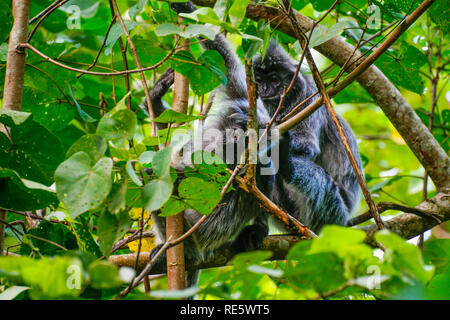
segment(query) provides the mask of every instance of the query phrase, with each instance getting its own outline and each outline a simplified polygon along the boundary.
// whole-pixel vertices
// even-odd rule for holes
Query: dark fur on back
[[[283,208],[317,233],[326,224],[335,224],[344,225],[359,199],[359,186],[352,168],[339,137],[335,126],[327,110],[323,106],[283,136],[280,152],[280,170],[276,176],[276,186],[273,190],[272,199]],[[297,65],[283,49],[274,42],[271,42],[263,60],[260,55],[254,59],[254,72],[261,77],[276,70],[283,82],[283,87],[288,87],[294,75]],[[317,88],[299,73],[292,89],[287,96],[282,110],[278,119],[289,113],[294,107],[315,92]],[[358,148],[354,134],[346,122],[340,116],[339,119],[361,170],[361,166]],[[264,105],[271,116],[278,106],[282,90],[277,99],[262,100]],[[317,98],[313,98],[301,108],[304,108]]]

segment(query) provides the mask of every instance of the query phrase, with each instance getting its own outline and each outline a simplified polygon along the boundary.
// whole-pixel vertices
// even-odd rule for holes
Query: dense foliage
[[[213,89],[226,82],[224,61],[216,51],[205,51],[194,38],[189,48],[171,53],[181,39],[199,36],[211,39],[223,29],[242,59],[264,51],[271,38],[276,38],[296,60],[302,52],[296,40],[272,28],[263,21],[255,22],[244,17],[249,0],[217,1],[214,8],[202,8],[191,14],[181,14],[185,19],[180,23],[167,2],[150,0],[117,1],[143,67],[152,66],[171,56],[156,69],[144,72],[150,87],[167,68],[171,67],[189,79],[190,95],[188,115],[166,110],[155,122],[184,125],[161,130],[153,137],[147,115],[139,106],[145,95],[138,73],[128,74],[132,92],[126,92],[126,76],[94,76],[68,71],[28,51],[21,112],[0,109],[0,122],[8,128],[7,135],[0,131],[0,208],[7,210],[7,221],[5,250],[18,256],[0,257],[0,299],[88,298],[107,299],[115,297],[133,277],[133,270],[124,267],[120,269],[101,258],[116,254],[148,251],[155,245],[152,237],[136,240],[121,249],[113,248],[115,243],[137,230],[149,218],[149,212],[159,210],[163,216],[173,215],[192,207],[205,216],[221,201],[220,193],[229,177],[225,164],[199,164],[180,173],[171,168],[170,156],[179,150],[200,114],[200,109]],[[427,234],[423,250],[392,233],[380,231],[375,238],[385,249],[384,253],[364,243],[365,234],[361,229],[327,226],[318,239],[296,243],[283,261],[268,261],[271,252],[261,251],[238,254],[227,267],[203,270],[198,288],[167,292],[165,278],[152,279],[152,290],[147,297],[140,286],[126,298],[182,297],[197,294],[199,298],[247,299],[388,298],[448,299],[450,290],[450,240],[437,239],[450,231],[444,223],[438,231]],[[439,0],[375,64],[397,87],[427,126],[433,109],[433,135],[448,154],[450,120],[448,74],[450,58],[448,1]],[[422,201],[424,171],[399,134],[361,86],[356,82],[333,98],[336,109],[350,124],[358,139],[367,183],[376,201],[392,201],[413,207]],[[86,70],[103,48],[92,71],[109,72],[125,70],[118,38],[126,40],[119,22],[112,20],[109,1],[72,0],[46,17],[29,42],[46,55],[66,65]],[[367,0],[349,0],[340,2],[312,33],[310,48],[339,35],[369,54],[389,31],[387,27],[400,20],[421,3],[397,0],[369,1],[380,9],[376,28],[365,27],[371,12]],[[3,94],[7,52],[7,38],[12,25],[11,5],[9,0],[0,7],[0,98]],[[291,5],[305,15],[317,19],[333,4],[332,0],[294,0]],[[327,83],[341,76],[339,67],[317,54],[315,58]],[[31,18],[54,1],[32,1]],[[129,48],[125,54],[129,69],[138,69]],[[363,199],[357,214],[368,210]],[[170,91],[164,98],[170,106],[173,97]],[[436,193],[429,181],[428,198]],[[178,178],[182,179],[174,194],[174,182]],[[438,101],[431,110],[434,90]],[[143,230],[153,230],[149,220]]]

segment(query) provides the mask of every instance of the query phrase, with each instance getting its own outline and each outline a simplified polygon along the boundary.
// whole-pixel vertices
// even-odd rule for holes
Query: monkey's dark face
[[[281,76],[273,72],[265,74],[259,72],[255,72],[255,80],[259,96],[263,100],[272,100],[279,99],[281,94],[283,90],[282,85],[283,82]]]

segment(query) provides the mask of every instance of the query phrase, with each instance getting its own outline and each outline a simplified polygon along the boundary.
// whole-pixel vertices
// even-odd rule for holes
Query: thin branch
[[[417,208],[413,208],[406,206],[390,202],[379,202],[377,205],[378,212],[380,213],[384,212],[388,210],[396,210],[401,211],[407,213],[411,213],[423,218],[431,217],[431,218],[435,219],[437,223],[442,223],[442,221],[439,217],[432,212],[427,212],[423,210]],[[371,219],[372,217],[369,210],[364,213],[353,218],[348,221],[346,225],[350,227],[358,225]]]
[[[247,181],[244,178],[237,176],[236,179],[243,190],[251,194],[256,198],[259,203],[261,207],[282,223],[289,229],[296,233],[298,235],[304,238],[316,238],[317,236],[314,232],[310,230],[300,222],[292,216],[278,206],[274,203],[266,196],[255,186],[248,185]]]
[[[153,231],[143,231],[141,235],[138,230],[136,230],[133,234],[116,242],[110,252],[114,252],[120,249],[129,243],[134,241],[140,238],[150,238],[155,237],[155,235]]]
[[[124,297],[142,281],[148,274],[152,268],[153,266],[162,254],[162,253],[166,251],[169,245],[170,237],[167,242],[163,245],[153,258],[148,260],[148,262],[141,272],[130,284],[126,289],[120,292],[119,297]],[[109,258],[114,257],[113,255]],[[148,256],[149,258],[149,253]]]
[[[87,71],[91,70],[97,63],[100,56],[103,51],[104,48],[110,32],[116,20],[116,16],[113,16],[113,18],[110,23],[105,34],[104,39],[101,45],[93,62],[87,69]],[[83,74],[84,73],[77,75],[77,78],[80,78]]]
[[[33,24],[35,21],[39,19],[49,11],[54,9],[54,7],[60,3],[61,1],[67,2],[67,0],[56,0],[49,6],[39,13],[29,20],[29,24]]]
[[[292,89],[296,81],[302,65],[305,55],[305,51],[303,51],[299,61],[295,72],[287,89],[283,91],[280,99],[279,104],[274,114],[271,119],[267,125],[265,130],[259,139],[258,143],[260,143],[270,129],[273,124],[281,111],[286,97]],[[334,8],[338,4],[339,0],[336,0],[330,8],[323,14],[321,18],[314,22],[310,29],[308,37],[306,41],[306,45],[309,46],[310,40],[314,30],[320,23]],[[303,103],[301,103],[292,110],[291,110],[290,114],[295,112]],[[316,94],[311,96],[305,101],[307,101]]]
[[[160,61],[154,65],[147,67],[143,68],[141,67],[137,69],[120,71],[107,73],[108,72],[99,72],[89,71],[81,69],[71,67],[63,64],[49,57],[35,48],[31,44],[27,43],[21,43],[17,45],[17,49],[21,49],[26,48],[30,50],[45,60],[60,67],[71,71],[97,76],[115,76],[127,74],[138,73],[155,69],[161,65],[166,61],[173,55],[174,49],[173,49]]]
[[[125,35],[131,52],[134,58],[136,65],[138,69],[142,69],[142,67],[134,44],[131,39],[130,35],[122,18],[116,0],[111,0],[115,10],[117,17]],[[150,117],[150,120],[153,120],[155,117],[150,96],[149,91],[143,71],[139,72],[145,95],[147,107],[148,112]],[[156,124],[152,121],[151,124],[152,131],[152,135],[156,135]]]
[[[50,240],[46,239],[30,234],[23,232],[14,227],[14,225],[2,219],[0,219],[0,225],[4,225],[10,228],[14,231],[18,233],[23,236],[24,235],[35,239],[40,241],[45,242],[57,247],[62,250],[67,251],[69,250],[66,248]]]
[[[129,69],[128,64],[128,62],[126,54],[126,48],[123,43],[122,36],[118,37],[118,42],[121,54],[124,67],[124,71]],[[130,92],[131,86],[130,88],[130,83],[129,74],[125,74],[124,77],[125,84],[125,88],[127,93]],[[111,13],[113,17],[114,20],[117,19],[118,14],[116,12],[114,8],[114,6],[111,0],[109,2]],[[128,95],[126,99],[128,109],[131,110],[131,95]],[[111,53],[112,55],[112,50]]]
[[[29,36],[27,42],[30,42],[33,36],[41,23],[54,11],[69,1],[70,0],[60,0],[62,1],[57,1],[52,4],[39,14],[38,13],[39,19],[39,20],[34,27]],[[30,20],[30,24],[34,22],[37,16]]]

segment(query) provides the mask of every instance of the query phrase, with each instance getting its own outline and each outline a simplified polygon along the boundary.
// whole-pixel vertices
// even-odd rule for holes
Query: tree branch
[[[412,238],[438,225],[436,219],[432,217],[420,217],[415,214],[403,213],[383,223],[387,229],[406,239]],[[269,259],[274,260],[281,260],[285,259],[288,250],[299,241],[307,240],[307,238],[298,236],[288,235],[270,235],[264,239],[263,244],[261,249],[272,251],[274,255]],[[450,189],[440,192],[434,197],[418,205],[417,209],[427,213],[438,217],[443,222],[450,220]],[[206,261],[192,265],[186,265],[186,270],[193,270],[224,266],[230,261],[235,254],[239,253],[228,247],[224,247],[215,251],[213,255]],[[123,255],[114,255],[109,257],[109,262],[119,266],[123,266],[134,267],[136,254],[125,254]],[[365,242],[372,246],[376,247],[373,237],[378,230],[376,224],[357,228],[368,233]],[[142,270],[148,261],[149,257],[149,253],[143,253],[139,262],[138,270]],[[164,273],[164,270],[154,270],[150,273],[155,274]]]

